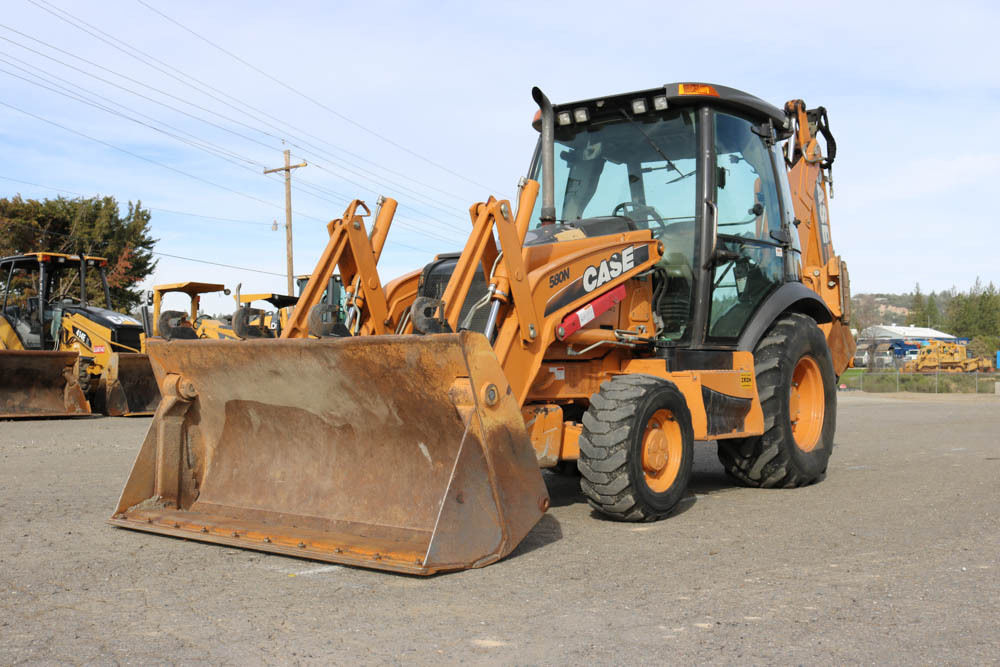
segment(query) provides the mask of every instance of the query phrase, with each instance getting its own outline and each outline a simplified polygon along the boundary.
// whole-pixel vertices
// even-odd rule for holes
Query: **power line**
[[[141,86],[167,97],[178,101],[194,108],[211,114],[225,120],[274,139],[280,139],[283,143],[286,141],[277,135],[247,124],[226,115],[217,112],[200,105],[167,92],[131,77],[64,50],[47,42],[0,23],[0,27],[15,33],[55,51],[62,53],[94,67]],[[130,93],[146,100],[165,107],[194,119],[205,123],[239,137],[243,139],[272,150],[271,146],[239,132],[235,131],[203,118],[182,110],[174,106],[161,101],[149,97],[129,88],[100,77],[46,54],[31,48],[11,39],[4,37],[0,37],[3,40],[69,68],[73,69],[87,76]],[[280,132],[285,131],[250,114],[238,107],[228,103],[211,94],[208,94],[212,98],[222,102],[228,106],[252,118],[258,122],[262,122],[269,127],[273,128]],[[415,196],[425,200],[436,201],[432,198],[401,185],[395,184],[388,182],[398,188],[406,190],[410,192]],[[339,159],[327,151],[321,148],[314,146],[314,150],[329,157],[335,162]],[[345,167],[340,168],[366,179],[371,180],[377,184],[381,184],[380,182],[365,176]],[[364,187],[332,171],[330,173],[342,179],[360,186]],[[436,208],[447,214],[452,215],[451,211],[447,209],[441,209],[433,204],[429,204],[432,208]],[[289,145],[293,145],[300,150],[307,150],[293,141],[288,141]],[[371,162],[340,148],[334,147],[338,150],[355,156],[368,162]],[[120,50],[121,48],[105,39],[98,37],[102,41],[110,44]],[[207,94],[198,88],[189,84],[185,84],[203,94]],[[93,36],[97,37],[92,33],[78,26],[74,26],[82,30]],[[357,167],[377,177],[378,175],[361,167]],[[144,61],[132,55],[148,66],[153,67]],[[385,169],[385,168],[372,162],[375,166]],[[160,68],[153,68],[159,71],[164,71]],[[75,19],[83,23],[82,19]],[[65,21],[62,17],[57,17]],[[34,0],[28,0],[30,3]],[[310,142],[301,142],[307,144]],[[60,10],[67,14],[64,10]]]
[[[216,262],[150,250],[150,254],[223,267],[264,274],[274,275],[283,277],[285,275],[264,270],[225,264]],[[57,236],[70,239],[74,239],[81,241],[96,242],[92,239],[85,239],[78,235],[43,229],[36,230],[43,235]],[[29,223],[6,219],[1,223],[10,226],[21,226],[26,228],[37,229]]]
[[[196,139],[192,142],[182,137],[131,117],[101,104],[92,102],[72,92],[64,92],[65,88],[61,90],[55,89],[38,82],[30,80],[1,68],[0,71],[14,77],[88,105],[110,114],[126,119],[165,135],[224,160],[239,167],[249,170],[253,173],[258,173],[253,168],[229,158],[227,154],[232,155],[241,160],[251,164],[264,165],[249,158],[241,156],[209,142],[202,142]],[[157,122],[180,132],[184,131],[152,118],[153,122]],[[211,146],[216,150],[204,147],[201,143]],[[123,108],[128,109],[125,105],[118,104]],[[0,62],[7,62],[1,58]],[[141,116],[150,117],[140,113]],[[195,136],[186,132],[190,136]],[[138,113],[133,110],[128,110]]]
[[[96,80],[124,91],[148,101],[209,125],[264,147],[272,151],[274,147],[251,137],[199,116],[195,115],[159,100],[153,98],[94,74],[54,57],[10,39],[0,35],[0,39],[35,54],[81,73]],[[65,54],[105,71],[193,107],[207,112],[229,121],[236,123],[254,131],[261,131],[211,110],[165,92],[159,89],[126,76],[53,46],[47,43],[0,24],[0,28],[4,28],[26,37],[47,47]],[[281,139],[275,135],[263,133],[276,139]]]
[[[156,211],[178,215],[208,219],[226,222],[253,225],[257,225],[270,227],[273,223],[208,215],[150,206],[145,208],[151,211]],[[13,178],[4,175],[0,175],[0,179],[49,190],[56,192],[70,194],[80,197],[87,197],[87,195],[77,192]]]
[[[182,215],[228,222],[245,224],[271,226],[271,223],[235,219],[194,213],[156,207],[146,207],[151,211],[157,211]],[[22,180],[0,175],[0,179],[64,193],[72,194],[81,197],[87,196],[81,193],[60,188]],[[386,250],[393,250],[396,246],[423,253],[430,252],[425,248],[420,248],[394,240],[391,245],[387,245]],[[425,232],[406,225],[406,220],[398,224],[400,224],[410,230],[420,233]],[[53,232],[45,232],[65,236],[72,236]],[[450,243],[452,239],[438,239]],[[183,258],[193,261],[202,261],[191,258]]]
[[[264,111],[205,82],[124,41],[108,33],[65,10],[54,5],[46,0],[27,0],[32,4],[123,53],[156,70],[250,118],[280,132],[287,134],[288,127],[303,135],[325,144],[340,152],[373,165],[378,168],[429,189],[460,200],[457,195],[418,180],[402,172],[396,171],[330,143]],[[285,128],[274,125],[246,111],[250,109],[258,114],[281,124]],[[289,141],[289,145],[302,149],[294,141]],[[233,100],[236,104],[223,100],[218,95]],[[311,145],[311,143],[297,138],[300,143]],[[379,175],[359,167],[375,176]]]
[[[177,134],[165,130],[111,108],[100,103],[92,101],[64,87],[54,83],[50,85],[29,79],[4,69],[0,68],[0,72],[34,85],[108,113],[128,120],[170,137],[176,140],[235,164],[244,166],[234,160],[239,160],[253,164],[260,164],[250,158],[242,156],[210,142],[195,138],[187,139]],[[194,136],[187,132],[121,104],[117,102],[118,106],[147,119],[192,137]],[[1,62],[31,74],[26,69],[0,58]]]
[[[73,129],[59,123],[20,108],[0,100],[1,105],[41,121],[108,147],[136,158],[164,168],[192,179],[274,208],[283,208],[277,205],[249,194],[241,192],[190,173],[141,155]],[[321,222],[326,222],[320,218],[300,213],[299,215]]]
[[[243,267],[227,264],[206,260],[198,259],[182,256],[155,251],[154,254],[172,258],[212,265],[228,268],[265,274],[281,277],[285,277],[285,274],[262,270]]]
[[[339,118],[351,124],[365,132],[423,161],[464,181],[487,190],[499,191],[477,182],[406,147],[363,125],[282,81],[245,60],[234,53],[222,47],[155,8],[143,0],[135,0],[140,4],[158,15],[263,76]]]
[[[96,80],[124,91],[155,104],[162,106],[176,112],[224,131],[265,148],[273,151],[273,147],[254,138],[226,127],[197,115],[193,114],[161,101],[148,96],[104,78],[93,74],[59,59],[49,55],[5,37],[0,36],[0,40],[3,40],[57,63],[65,67],[72,69]],[[248,128],[262,133],[273,138],[279,138],[275,135],[258,130],[251,126],[241,123],[221,114],[216,113],[201,106],[182,99],[165,92],[157,88],[131,78],[109,69],[98,64],[65,51],[36,38],[30,36],[0,24],[0,26],[30,39],[54,50],[64,53],[93,66],[125,79],[136,83],[158,93],[181,101],[197,109],[207,111],[219,117],[232,122],[236,122]],[[245,160],[262,168],[263,164],[231,152],[226,149],[219,147],[205,140],[195,140],[211,145],[221,152],[228,152],[240,159]],[[343,180],[365,189],[370,189],[365,186],[334,172],[321,167],[320,168]],[[1,54],[37,69],[50,76],[55,76],[44,70],[19,59],[4,52],[0,52]],[[169,127],[173,127],[159,120],[154,121]],[[75,84],[69,84],[82,90],[87,90]],[[169,135],[170,133],[154,128],[150,128]],[[425,198],[427,197],[410,190],[419,197]],[[195,136],[190,133],[174,128],[190,136]],[[129,119],[140,124],[146,124],[134,119]],[[117,102],[120,107],[128,109],[129,108]],[[450,211],[443,209],[438,209],[444,212],[450,214]],[[175,137],[184,142],[190,144],[189,141]],[[212,153],[209,149],[202,148],[202,150]],[[106,109],[101,109],[119,115],[113,111],[109,111]],[[7,73],[12,76],[17,76],[9,72]],[[88,102],[84,102],[93,105],[96,103]],[[135,113],[140,113],[133,110],[129,110]],[[233,161],[219,155],[231,162]],[[433,209],[438,207],[431,205]],[[460,219],[459,215],[454,217]],[[196,144],[195,148],[200,148]],[[42,85],[36,83],[34,85]],[[144,117],[150,118],[148,115]],[[247,168],[251,171],[255,170]],[[419,213],[416,209],[412,209]]]

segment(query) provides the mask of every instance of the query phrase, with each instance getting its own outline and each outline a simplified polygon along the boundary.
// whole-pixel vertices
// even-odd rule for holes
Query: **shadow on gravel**
[[[547,487],[550,498],[550,507],[561,507],[579,503],[586,503],[586,499],[580,489],[580,475],[574,472],[570,473],[559,473],[545,470],[543,474],[543,479]]]
[[[545,514],[532,530],[505,560],[513,559],[560,540],[563,536],[559,521],[552,514]]]
[[[697,501],[697,496],[708,495],[743,488],[725,473],[717,459],[715,442],[695,444],[695,455],[692,468],[692,474],[685,495],[669,516],[677,516],[691,509]],[[544,478],[549,491],[551,507],[559,507],[579,503],[586,505],[587,500],[580,490],[579,484],[580,474],[560,473],[545,470]],[[593,510],[591,514],[593,518],[605,521],[618,521]]]

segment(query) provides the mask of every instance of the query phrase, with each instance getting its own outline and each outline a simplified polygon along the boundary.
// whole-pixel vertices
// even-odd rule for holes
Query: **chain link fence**
[[[1000,372],[984,373],[911,373],[899,371],[886,370],[868,372],[846,373],[840,378],[838,386],[843,391],[862,391],[876,393],[914,392],[923,393],[977,393],[992,394],[996,392],[996,383],[1000,382]]]

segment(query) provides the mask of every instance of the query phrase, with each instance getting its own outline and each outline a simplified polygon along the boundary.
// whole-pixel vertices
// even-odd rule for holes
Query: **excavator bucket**
[[[422,575],[487,565],[509,554],[548,509],[548,495],[517,404],[491,347],[480,333],[438,335],[230,341],[150,341],[148,350],[163,397],[110,523],[127,528],[350,565]]]
[[[90,414],[91,408],[78,382],[75,365],[78,358],[77,352],[45,351],[15,351],[0,351],[0,419],[19,417],[46,417]]]
[[[111,416],[148,416],[154,413],[160,401],[160,392],[152,371],[148,355],[136,353],[115,353],[110,356],[110,361],[101,380],[105,394],[105,412]]]

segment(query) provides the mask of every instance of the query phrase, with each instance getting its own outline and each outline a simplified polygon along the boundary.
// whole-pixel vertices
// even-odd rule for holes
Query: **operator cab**
[[[91,320],[100,317],[110,321],[107,326],[113,326],[126,319],[116,313],[90,305],[99,293],[110,309],[110,295],[104,270],[108,260],[100,257],[79,256],[56,253],[39,252],[3,258],[0,262],[0,315],[6,319],[25,350],[58,349],[62,316],[71,313],[87,313]],[[86,294],[80,284],[86,283]]]
[[[554,220],[542,220],[543,197],[537,199],[525,246],[646,229],[664,244],[664,253],[653,274],[659,338],[667,342],[733,345],[762,301],[788,278],[797,279],[799,262],[798,238],[791,228],[792,209],[783,160],[775,145],[789,134],[785,112],[749,94],[719,85],[677,83],[654,89],[554,106]],[[529,169],[529,178],[542,182],[541,139]],[[534,125],[540,130],[540,114]]]

